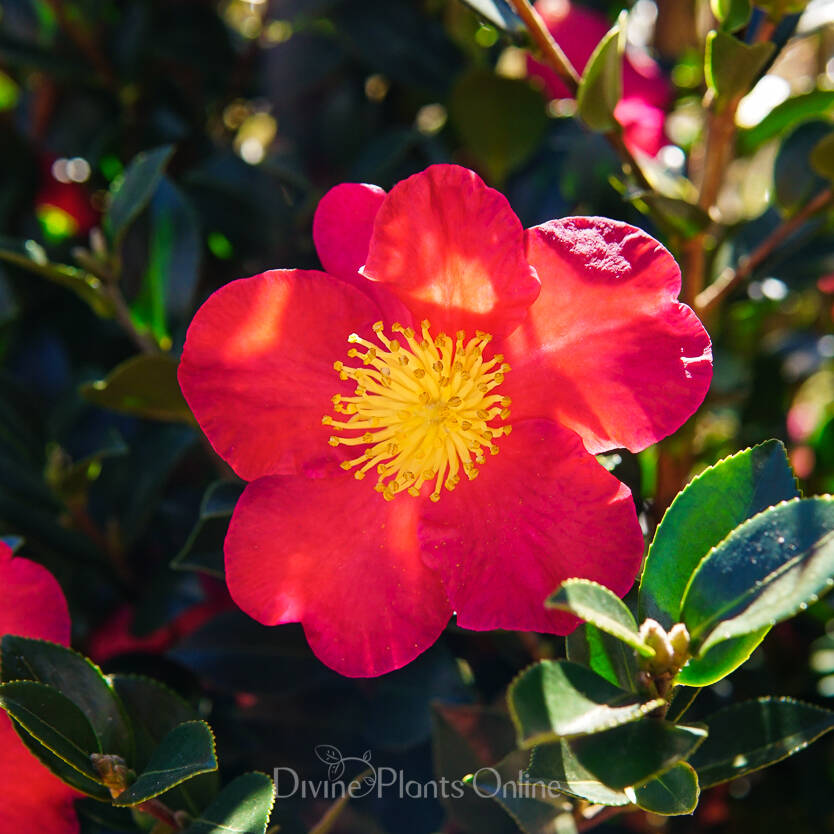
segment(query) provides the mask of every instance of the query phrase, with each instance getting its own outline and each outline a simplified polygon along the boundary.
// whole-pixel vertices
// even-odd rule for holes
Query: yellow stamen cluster
[[[325,415],[323,425],[360,434],[329,437],[330,446],[368,446],[360,456],[340,464],[346,471],[358,467],[353,475],[360,480],[373,468],[379,478],[374,488],[389,500],[402,491],[416,497],[425,483],[435,482],[430,498],[438,502],[443,487],[451,491],[461,481],[461,471],[471,480],[479,474],[475,464],[484,464],[486,451],[493,455],[499,452],[493,440],[512,431],[510,425],[489,425],[509,417],[510,399],[493,393],[510,368],[499,354],[485,360],[484,351],[492,336],[479,331],[467,340],[464,331],[458,331],[454,339],[443,333],[431,338],[429,321],[422,321],[420,338],[413,330],[394,323],[390,329],[403,339],[387,338],[381,321],[373,326],[379,346],[351,333],[347,341],[361,347],[348,349],[349,358],[361,360],[361,367],[350,367],[335,361],[334,366],[341,379],[356,382],[355,396],[333,396],[334,411],[347,417],[341,421]]]

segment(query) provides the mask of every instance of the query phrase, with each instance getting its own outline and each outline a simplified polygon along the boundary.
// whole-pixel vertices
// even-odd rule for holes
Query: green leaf
[[[117,188],[111,192],[109,205],[104,218],[104,227],[112,239],[118,242],[138,215],[148,204],[174,151],[173,146],[168,145],[137,154],[128,166]]]
[[[627,644],[586,622],[566,637],[567,659],[588,667],[613,684],[627,691],[636,692],[639,669],[635,653]]]
[[[733,32],[746,26],[752,14],[751,0],[710,0],[712,12],[722,25],[722,29],[729,32]]]
[[[638,605],[640,619],[654,618],[667,630],[680,619],[683,596],[692,577],[705,555],[741,523],[776,503],[799,496],[784,446],[778,441],[771,440],[725,459],[706,469],[678,494],[664,515],[649,549],[640,583]],[[710,656],[690,661],[678,681],[691,685],[706,685],[723,677],[747,659],[764,634],[757,639],[745,638]]]
[[[642,809],[656,814],[668,816],[691,814],[697,806],[700,791],[697,774],[687,762],[680,762],[672,768],[634,791],[634,802]]]
[[[472,9],[477,15],[497,28],[509,34],[519,35],[527,31],[523,22],[508,3],[504,0],[461,0],[464,4]]]
[[[684,199],[671,197],[653,192],[639,192],[629,197],[630,202],[644,214],[650,215],[661,223],[671,232],[683,235],[686,239],[690,239],[708,227],[711,222],[709,215],[701,207]]]
[[[834,712],[791,699],[767,697],[730,706],[704,719],[710,735],[689,761],[697,772],[701,786],[705,788],[734,779],[777,762],[797,752],[834,728]]]
[[[819,141],[814,147],[810,156],[810,162],[813,169],[819,174],[830,181],[834,182],[834,132]]]
[[[198,719],[197,711],[178,695],[159,682],[146,677],[130,675],[112,675],[111,679],[113,687],[120,697],[131,720],[136,743],[135,770],[140,771],[146,768],[154,752],[166,735],[180,724]],[[217,772],[209,772],[188,780],[165,794],[164,801],[172,807],[187,810],[193,815],[209,804],[217,793],[219,786]]]
[[[781,136],[804,122],[834,115],[834,90],[813,90],[813,91],[790,98],[778,105],[756,125],[748,129],[738,131],[738,147],[741,154],[750,154],[770,140]]]
[[[595,804],[618,806],[629,804],[630,799],[624,792],[610,788],[602,783],[583,766],[574,754],[568,742],[564,741],[542,745],[533,749],[531,760],[526,772],[527,782],[548,784],[554,782],[556,787],[567,795],[584,799]]]
[[[579,84],[577,95],[577,114],[591,130],[602,132],[617,130],[619,126],[614,117],[614,110],[622,95],[622,62],[625,45],[626,11],[620,15],[617,23],[597,45],[586,66]]]
[[[217,481],[210,485],[205,492],[200,508],[199,517],[186,542],[171,563],[171,567],[178,570],[194,570],[204,572],[222,578],[225,574],[223,543],[234,508],[242,492],[243,485],[226,481]]]
[[[525,748],[561,738],[594,733],[627,722],[635,721],[664,703],[661,699],[645,701],[634,693],[623,691],[589,669],[569,661],[548,661],[538,663],[522,672],[510,685],[507,697],[511,715],[517,730],[519,746]]]
[[[691,658],[675,678],[675,683],[693,687],[710,686],[725,677],[745,662],[771,629],[767,625],[758,630],[731,640],[727,640],[712,647],[699,657]]]
[[[255,772],[245,774],[232,781],[186,830],[185,834],[265,834],[274,801],[274,788],[272,780],[264,774]]]
[[[493,182],[501,184],[508,174],[528,160],[538,147],[547,127],[548,120],[542,96],[524,80],[505,78],[485,69],[474,69],[461,77],[453,87],[448,104],[450,120],[469,152],[486,171]]]
[[[30,247],[31,252],[35,257],[5,249],[0,249],[0,259],[39,275],[74,292],[82,300],[100,317],[109,318],[113,316],[115,310],[111,297],[100,279],[91,273],[69,265],[52,263],[48,261],[40,248],[35,249]]]
[[[132,758],[133,744],[132,733],[119,698],[99,668],[88,659],[68,648],[54,643],[6,634],[2,639],[2,681],[25,680],[35,681],[52,687],[73,702],[86,716],[97,737],[100,750],[108,754],[118,754],[130,762]]]
[[[607,588],[593,581],[584,579],[568,579],[545,601],[546,607],[572,613],[602,630],[626,643],[644,656],[649,657],[654,656],[654,651],[644,643],[639,634],[637,624],[632,614],[622,600]]]
[[[80,392],[89,402],[112,411],[151,419],[193,424],[194,419],[181,393],[177,379],[177,360],[168,354],[137,355],[122,363],[112,370],[105,379],[83,385]]]
[[[172,345],[167,323],[170,316],[184,316],[190,311],[192,298],[198,277],[202,245],[200,231],[196,213],[184,195],[165,177],[161,178],[150,204],[150,221],[151,229],[147,267],[137,299],[131,306],[132,317],[140,330],[151,333],[162,348],[167,349]]]
[[[191,721],[179,725],[168,733],[154,752],[146,767],[130,787],[113,800],[116,806],[135,806],[161,794],[197,775],[217,770],[213,733],[204,721]]]
[[[101,781],[90,759],[91,754],[101,752],[95,732],[83,712],[68,698],[49,686],[32,681],[15,681],[0,685],[0,704],[14,721],[16,729],[20,728],[65,763],[92,781]]]
[[[802,11],[807,7],[809,0],[756,0],[756,5],[765,10],[770,18],[777,22],[782,19],[785,15],[790,14],[798,13]]]
[[[713,31],[708,34],[706,43],[705,74],[708,87],[716,98],[716,105],[719,110],[730,101],[741,97],[749,91],[757,77],[771,56],[775,48],[774,44],[768,42],[749,45],[724,31]]]
[[[579,763],[604,785],[616,790],[621,790],[627,787],[637,787],[664,773],[680,761],[687,759],[706,737],[708,731],[698,726],[675,725],[665,721],[646,719],[627,724],[602,732],[573,739],[569,742],[572,751]]]
[[[748,634],[787,619],[816,600],[834,585],[834,499],[829,496],[792,500],[766,510],[737,528],[702,561],[692,578],[683,603],[682,618],[690,633],[693,648],[699,656],[723,640]]]

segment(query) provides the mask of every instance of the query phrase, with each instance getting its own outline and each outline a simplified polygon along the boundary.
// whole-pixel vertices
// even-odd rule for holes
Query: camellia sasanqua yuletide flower
[[[623,140],[632,153],[642,153],[654,157],[667,142],[665,131],[666,112],[672,100],[672,87],[658,64],[644,51],[630,47],[623,63],[623,94],[614,111],[614,116],[623,129]],[[594,50],[610,28],[609,22],[601,12],[585,7],[571,0],[539,0],[534,4],[551,34],[579,73],[583,72]],[[542,82],[546,93],[550,98],[567,98],[571,93],[555,71],[540,61],[528,56],[528,73]]]
[[[27,748],[16,732],[8,715],[0,709],[0,807],[2,811],[2,831],[20,832],[37,830],[54,834],[77,834],[80,826],[72,804],[80,795],[51,773]],[[59,584],[46,568],[25,558],[15,557],[7,544],[0,542],[0,636],[11,634],[69,645],[70,620],[66,601]]]
[[[349,677],[378,675],[405,665],[434,642],[455,612],[460,627],[569,633],[576,619],[544,608],[545,597],[567,577],[589,577],[624,595],[642,562],[643,541],[630,491],[596,461],[594,454],[621,447],[639,451],[678,428],[703,401],[712,374],[711,341],[693,311],[677,301],[681,273],[670,253],[636,227],[601,218],[567,217],[525,231],[505,198],[464,167],[437,164],[397,184],[389,193],[369,184],[342,184],[325,194],[314,217],[313,237],[325,271],[277,270],[230,282],[207,299],[190,324],[179,368],[180,386],[199,423],[216,450],[248,484],[234,511],[225,543],[226,578],[232,597],[243,610],[264,624],[301,621],[312,649],[323,662]]]

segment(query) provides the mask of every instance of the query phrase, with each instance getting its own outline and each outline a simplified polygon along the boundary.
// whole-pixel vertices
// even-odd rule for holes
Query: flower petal
[[[217,453],[226,460],[240,477],[249,480],[268,474],[296,472],[311,462],[339,457],[341,453],[328,445],[328,432],[321,424],[322,416],[332,411],[331,396],[352,393],[352,386],[340,380],[333,368],[334,361],[346,359],[350,332],[364,332],[381,313],[367,296],[319,271],[278,270],[231,282],[213,293],[197,312],[189,328],[178,373],[181,388],[200,425]]]
[[[435,165],[395,185],[376,216],[368,257],[361,273],[372,280],[385,283],[409,308],[417,321],[428,317],[435,333],[482,329],[495,335],[511,333],[539,293],[539,281],[524,257],[523,228],[503,195],[485,185],[473,171],[454,165]]]
[[[462,483],[450,494],[444,493],[439,503],[423,505],[418,531],[427,563],[441,572],[460,626],[478,631],[498,628],[568,633],[578,624],[573,616],[544,609],[545,598],[565,579],[581,576],[602,583],[622,597],[631,586],[641,563],[643,540],[630,491],[586,452],[578,436],[548,420],[530,420],[515,424],[513,433],[502,441],[500,454],[485,461],[476,480]]]
[[[421,561],[416,533],[417,501],[406,495],[386,503],[368,481],[360,483],[340,470],[330,477],[279,476],[260,479],[247,486],[235,510],[225,543],[227,581],[233,599],[248,614],[266,625],[302,621],[310,645],[321,661],[347,677],[377,676],[404,666],[435,642],[452,613],[439,578]]]
[[[0,541],[0,635],[13,634],[69,645],[70,635],[70,619],[66,600],[59,584],[52,574],[41,565],[24,558],[14,557],[11,547]]]
[[[654,157],[667,142],[665,132],[665,114],[663,110],[648,104],[640,98],[634,97],[622,98],[616,105],[614,113],[616,119],[623,128],[623,139],[627,147],[632,153],[641,152]]]
[[[495,349],[503,351],[512,368],[501,388],[502,393],[512,398],[514,418],[551,417],[577,432],[593,454],[623,446],[638,452],[676,430],[700,406],[713,376],[710,338],[692,310],[675,300],[680,290],[680,270],[669,252],[643,231],[615,220],[579,217],[550,222],[528,231],[528,256],[542,278],[543,292],[522,327]]]

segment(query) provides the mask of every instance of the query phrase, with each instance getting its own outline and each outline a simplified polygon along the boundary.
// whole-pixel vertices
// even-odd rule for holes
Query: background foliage
[[[790,41],[742,109],[745,117],[718,201],[722,225],[710,239],[701,238],[704,219],[684,196],[625,193],[619,160],[610,146],[524,79],[519,34],[504,35],[456,0],[221,0],[15,0],[0,4],[0,381],[0,532],[56,574],[70,601],[74,645],[111,673],[149,674],[183,696],[214,729],[224,784],[246,771],[286,766],[322,780],[326,769],[314,751],[323,742],[358,756],[370,747],[375,765],[399,768],[418,781],[468,772],[487,743],[499,758],[511,745],[500,711],[507,685],[534,658],[565,656],[562,639],[467,633],[450,628],[434,648],[400,672],[375,680],[347,681],[316,662],[297,626],[264,629],[231,606],[222,583],[222,537],[241,486],[208,450],[178,392],[173,374],[186,326],[201,300],[224,282],[274,267],[318,267],[309,227],[318,198],[338,181],[367,181],[386,187],[433,162],[456,161],[472,167],[505,193],[526,226],[569,214],[600,214],[632,222],[682,249],[694,237],[706,246],[710,281],[758,247],[784,220],[797,219],[783,243],[709,315],[717,372],[707,403],[676,440],[636,457],[624,452],[608,462],[631,487],[648,526],[689,475],[738,450],[774,437],[784,441],[805,494],[834,491],[834,231],[831,212],[801,214],[834,173],[829,141],[834,102],[834,31],[830,3],[812,2],[799,29],[796,15],[784,19],[772,38]],[[606,830],[698,832],[834,831],[834,741],[830,735],[801,756],[704,793],[696,816],[669,819],[636,814],[606,822]],[[710,4],[688,0],[640,0],[632,11],[629,39],[650,44],[677,91],[666,125],[671,147],[661,158],[667,178],[703,152],[705,91],[730,97],[756,79],[729,77],[718,67],[720,43],[705,75],[702,61]],[[774,629],[747,665],[703,693],[690,712],[692,722],[733,700],[774,693],[829,707],[834,694],[834,608],[826,599]],[[487,800],[468,799],[454,806],[389,796],[350,803],[334,831],[513,831],[513,822]],[[330,802],[298,797],[278,803],[271,821],[287,833],[307,831],[327,812]],[[124,816],[105,821],[89,808],[82,816],[86,834],[123,830]],[[625,4],[588,1],[613,22]]]

